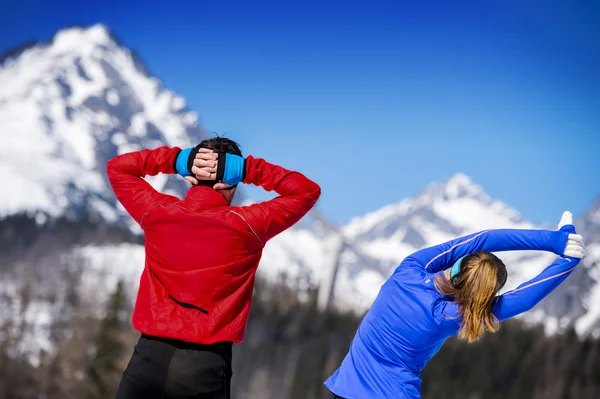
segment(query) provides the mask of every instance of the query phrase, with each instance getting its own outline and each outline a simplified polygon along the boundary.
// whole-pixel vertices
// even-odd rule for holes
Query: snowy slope
[[[276,238],[267,246],[261,266],[262,274],[273,280],[279,271],[284,270],[288,276],[301,275],[313,283],[329,287],[332,269],[338,259],[340,266],[335,286],[334,298],[336,306],[361,311],[367,309],[377,294],[380,286],[406,256],[423,247],[435,245],[459,236],[490,228],[517,228],[521,229],[540,228],[521,218],[518,212],[501,202],[492,199],[466,175],[458,174],[446,182],[437,182],[430,185],[416,197],[406,199],[355,219],[337,231],[317,223],[310,229],[293,229]],[[600,223],[588,223],[598,216],[590,210],[577,224],[579,231],[587,238],[589,252],[587,258],[565,284],[532,312],[524,316],[527,321],[545,323],[549,332],[561,329],[578,319],[577,330],[583,333],[589,332],[600,317],[600,269],[593,259],[600,260],[600,237],[590,234],[592,224],[600,233]],[[499,254],[509,269],[509,279],[504,290],[508,290],[533,277],[556,258],[553,254],[534,252],[506,252]],[[557,223],[561,215],[556,215]]]
[[[188,110],[184,99],[163,88],[158,80],[148,75],[141,63],[129,50],[121,46],[104,26],[98,25],[86,29],[72,28],[58,32],[50,44],[37,44],[3,60],[0,70],[0,178],[3,183],[3,193],[0,197],[0,214],[5,215],[23,211],[47,213],[52,216],[64,214],[67,210],[96,214],[109,221],[117,221],[122,215],[107,185],[104,166],[107,160],[118,154],[142,148],[153,148],[163,145],[186,146],[201,139],[203,135],[196,114]],[[175,180],[158,176],[151,181],[159,189],[182,193],[184,186]]]
[[[437,182],[430,185],[416,197],[407,199],[351,221],[344,229],[346,236],[357,242],[361,249],[374,256],[386,258],[397,263],[411,253],[421,248],[441,243],[463,235],[491,228],[518,228],[522,229],[535,228],[531,223],[521,219],[519,213],[501,202],[491,199],[480,186],[471,181],[469,177],[463,174],[457,174],[445,183]],[[510,289],[522,280],[534,276],[540,268],[536,265],[545,265],[552,261],[553,255],[525,253],[505,253],[501,255],[511,271],[506,289]],[[519,267],[511,267],[517,263]]]

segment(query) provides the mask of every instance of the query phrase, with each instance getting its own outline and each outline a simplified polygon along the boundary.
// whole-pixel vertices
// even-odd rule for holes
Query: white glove
[[[575,258],[582,258],[585,252],[583,240],[581,235],[575,234],[569,234],[567,243],[565,248],[563,252],[563,256],[567,256]],[[559,231],[564,225],[573,225],[573,217],[570,211],[565,211],[562,216],[558,226]]]

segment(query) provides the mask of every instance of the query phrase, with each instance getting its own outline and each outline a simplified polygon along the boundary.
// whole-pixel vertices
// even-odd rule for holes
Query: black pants
[[[120,382],[115,399],[230,399],[232,344],[228,342],[205,345],[194,344],[143,335],[135,346],[134,352]]]

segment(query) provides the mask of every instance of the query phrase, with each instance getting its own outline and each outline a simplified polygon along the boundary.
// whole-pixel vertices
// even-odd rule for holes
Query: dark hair
[[[228,153],[240,156],[242,155],[239,144],[234,141],[224,137],[216,136],[216,137],[204,140],[199,144],[199,147],[213,150],[214,152],[221,153]]]

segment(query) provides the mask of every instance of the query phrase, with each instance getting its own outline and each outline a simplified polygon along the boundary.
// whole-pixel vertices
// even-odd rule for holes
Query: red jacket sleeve
[[[147,175],[156,175],[160,173],[175,173],[174,164],[180,149],[176,147],[170,148],[164,146],[153,150],[145,150],[123,154],[113,158],[107,164],[107,176],[117,198],[134,220],[141,225],[144,216],[156,205],[174,201],[175,197],[157,192],[143,177]]]
[[[319,185],[297,172],[287,170],[279,166],[271,164],[262,159],[254,158],[250,155],[246,159],[246,176],[244,183],[259,186],[268,191],[274,190],[280,197],[265,202],[238,208],[243,218],[263,245],[273,237],[295,224],[315,205],[320,196],[321,192]]]

